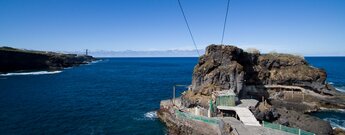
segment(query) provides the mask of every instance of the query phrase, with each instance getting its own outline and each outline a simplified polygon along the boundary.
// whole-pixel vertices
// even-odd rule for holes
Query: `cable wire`
[[[182,14],[184,18],[186,25],[189,31],[189,33],[193,42],[195,48],[199,57],[200,57],[200,54],[198,49],[193,35],[191,31],[191,29],[188,22],[184,11],[181,4],[180,0],[177,0]]]
[[[227,5],[226,13],[225,18],[224,24],[223,27],[223,31],[222,35],[221,44],[223,44],[223,43],[225,32],[227,20],[229,8],[230,0],[228,0]]]

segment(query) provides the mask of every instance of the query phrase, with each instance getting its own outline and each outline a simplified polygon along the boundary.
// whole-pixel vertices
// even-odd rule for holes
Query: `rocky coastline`
[[[97,59],[91,56],[86,55],[68,54],[41,51],[27,50],[19,49],[8,47],[0,47],[0,74],[3,74],[11,72],[23,72],[40,71],[44,70],[45,71],[54,71],[61,70],[64,68],[72,67],[81,65],[82,64],[86,64],[93,61],[97,60]]]
[[[180,98],[180,104],[178,108],[184,108],[191,109],[195,107],[210,108],[210,100],[212,101],[212,93],[224,90],[232,90],[238,99],[254,99],[258,101],[258,104],[249,108],[257,120],[261,123],[265,121],[303,130],[317,134],[339,134],[344,133],[340,129],[333,130],[329,122],[323,120],[309,114],[324,108],[335,109],[345,109],[345,94],[337,91],[334,87],[326,82],[327,74],[324,70],[311,66],[303,57],[287,54],[272,53],[268,54],[262,54],[258,51],[254,50],[245,51],[237,47],[228,45],[211,45],[206,48],[206,54],[201,56],[196,66],[194,67],[190,89],[185,91]],[[185,122],[178,119],[175,114],[170,110],[177,104],[172,104],[173,107],[166,105],[168,102],[161,102],[161,108],[158,112],[158,116],[167,126],[171,133],[180,134],[210,134],[205,132],[201,133],[193,133],[195,130],[199,132],[204,130],[198,130],[199,126],[191,126]],[[236,134],[234,128],[236,125],[230,122],[228,130],[224,130],[222,126],[219,132],[211,132],[214,134]]]

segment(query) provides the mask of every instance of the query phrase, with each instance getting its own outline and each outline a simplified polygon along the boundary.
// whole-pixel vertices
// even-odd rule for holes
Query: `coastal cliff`
[[[269,98],[268,91],[259,89],[266,85],[281,85],[298,86],[312,91],[320,95],[326,95],[330,96],[335,95],[339,95],[340,93],[336,91],[334,87],[326,83],[327,74],[323,69],[319,69],[308,64],[306,60],[303,57],[286,54],[273,53],[269,54],[261,54],[258,52],[247,52],[234,46],[215,45],[211,45],[206,48],[206,54],[200,57],[198,63],[195,67],[193,73],[192,85],[193,93],[206,96],[210,96],[212,92],[226,89],[230,89],[235,91],[239,98],[252,97],[260,99],[264,96],[265,98]]]
[[[326,82],[327,74],[324,70],[311,66],[303,57],[287,54],[272,53],[266,54],[261,54],[257,50],[245,51],[235,46],[219,45],[211,45],[206,48],[205,55],[201,56],[196,66],[194,67],[190,89],[184,92],[181,97],[181,106],[188,108],[192,108],[198,106],[205,108],[209,108],[209,101],[212,100],[212,93],[217,91],[228,90],[233,91],[238,99],[255,99],[259,101],[258,105],[254,106],[250,109],[258,121],[267,121],[283,125],[290,127],[302,129],[317,134],[333,134],[335,133],[329,123],[313,116],[309,114],[324,108],[341,109],[345,108],[345,95],[335,90],[335,88]],[[158,114],[162,121],[167,123],[167,112],[161,109]]]
[[[301,57],[287,54],[281,54],[275,53],[262,55],[257,52],[250,53],[234,46],[223,46],[211,45],[206,48],[206,54],[200,57],[198,64],[194,68],[192,84],[194,92],[200,92],[206,96],[217,89],[234,89],[238,95],[245,89],[245,86],[252,85],[271,85],[275,84],[294,85],[308,88],[318,93],[333,94],[334,88],[326,84],[325,82],[327,75],[325,71],[311,66]]]
[[[93,57],[85,55],[67,54],[58,53],[52,52],[37,51],[29,50],[25,50],[8,47],[0,47],[0,73],[17,72],[31,71],[46,70],[50,71],[59,70],[64,69],[62,68],[77,66],[79,65],[88,63],[97,59]]]

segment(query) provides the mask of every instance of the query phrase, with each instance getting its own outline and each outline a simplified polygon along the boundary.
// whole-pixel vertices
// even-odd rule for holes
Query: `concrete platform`
[[[239,107],[244,107],[249,108],[251,106],[255,107],[258,103],[258,101],[254,99],[241,99],[240,101],[241,103],[236,106]]]
[[[260,126],[250,126],[244,125],[238,120],[232,117],[226,117],[222,118],[219,118],[226,124],[230,124],[234,131],[233,130],[234,135],[293,135],[293,134],[277,130],[267,128]]]
[[[218,109],[223,110],[230,110],[235,111],[238,116],[240,120],[244,125],[251,126],[261,126],[259,122],[257,121],[255,117],[249,109],[245,107],[237,107],[221,106],[217,106]]]

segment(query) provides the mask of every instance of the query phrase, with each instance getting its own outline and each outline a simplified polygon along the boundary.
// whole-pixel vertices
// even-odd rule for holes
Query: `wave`
[[[345,92],[345,85],[332,82],[326,82],[329,84],[333,86],[336,90],[341,92]]]
[[[335,89],[341,92],[345,92],[345,87],[344,86],[342,87],[335,87]]]
[[[95,60],[97,61],[92,61],[85,64],[86,65],[92,65],[100,62],[104,60]]]
[[[328,108],[320,107],[321,111],[320,109],[320,112],[336,112],[345,113],[345,109],[340,109]]]
[[[0,74],[0,76],[12,76],[27,75],[39,75],[54,74],[60,73],[63,71],[38,71],[34,72],[28,72],[16,73],[12,73]]]
[[[340,128],[344,130],[345,130],[345,110],[343,109],[333,109],[331,110],[324,110],[317,113],[316,114],[315,116],[320,118],[324,120],[329,122],[331,124],[332,128]]]
[[[90,62],[91,63],[93,64],[96,63],[103,61],[104,60],[99,59],[101,60],[98,60]]]
[[[345,130],[345,120],[341,120],[334,118],[326,118],[323,120],[329,121],[332,127],[335,128],[340,128],[344,130]]]
[[[135,117],[137,118],[134,118],[134,120],[142,121],[151,120],[155,120],[159,117],[157,117],[157,112],[155,111],[151,111],[149,112],[148,112],[143,115],[139,118]]]
[[[157,112],[155,111],[150,111],[152,112],[148,112],[144,114],[145,117],[151,119],[156,119],[157,117]]]

